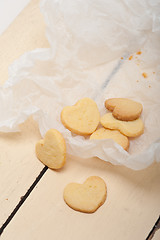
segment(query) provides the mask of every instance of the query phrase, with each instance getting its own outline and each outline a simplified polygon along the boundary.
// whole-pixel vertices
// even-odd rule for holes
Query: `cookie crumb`
[[[123,57],[120,58],[123,59]]]
[[[140,51],[139,51],[135,54],[140,55],[143,53]]]
[[[152,73],[155,74],[155,72]]]
[[[143,72],[142,75],[144,78],[147,78],[147,76],[148,78],[147,73]]]
[[[131,55],[129,58],[129,60],[132,60],[133,56]]]
[[[7,200],[8,200],[8,198],[4,199]]]
[[[149,88],[151,88],[151,85],[149,85]]]
[[[139,82],[139,80],[136,80],[136,82]]]

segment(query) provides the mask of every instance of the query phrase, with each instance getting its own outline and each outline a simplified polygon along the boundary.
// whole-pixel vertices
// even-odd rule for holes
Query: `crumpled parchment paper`
[[[67,152],[72,155],[86,158],[96,156],[113,164],[124,165],[135,170],[139,170],[147,167],[154,161],[160,162],[160,45],[160,0],[142,0],[144,1],[132,0],[83,0],[79,1],[71,0],[43,0],[40,5],[46,24],[46,34],[50,44],[50,49],[37,49],[31,52],[27,52],[12,64],[9,69],[9,79],[0,89],[0,131],[6,132],[19,131],[18,125],[23,122],[31,115],[38,122],[42,138],[48,129],[55,128],[62,133],[66,141],[67,147]],[[60,118],[60,113],[64,106],[75,104],[77,100],[84,97],[89,97],[95,100],[102,115],[107,112],[104,106],[104,102],[106,98],[115,97],[126,97],[143,103],[143,111],[142,116],[145,126],[144,134],[137,138],[130,139],[130,150],[127,152],[111,140],[92,140],[73,134],[62,125]]]

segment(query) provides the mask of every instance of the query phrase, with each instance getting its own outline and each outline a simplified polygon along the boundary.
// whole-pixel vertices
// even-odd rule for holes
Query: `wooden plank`
[[[146,239],[158,217],[160,212],[160,164],[156,163],[144,170],[140,171],[133,171],[126,168],[109,164],[96,158],[90,159],[84,159],[72,158],[68,156],[66,166],[62,169],[58,171],[54,171],[48,170],[32,193],[26,201],[2,235],[2,240],[10,239],[10,238],[18,240],[37,239],[41,240],[45,239],[49,240],[53,239],[57,239],[61,240],[66,239],[101,240],[110,239],[114,240],[121,239],[125,240]],[[64,203],[63,196],[63,190],[66,184],[70,182],[77,182],[82,183],[88,176],[97,175],[104,179],[108,188],[108,195],[105,204],[93,214],[85,214],[77,212],[71,209]]]
[[[158,230],[155,234],[152,240],[160,240],[160,230]]]
[[[20,126],[21,132],[19,133],[0,133],[0,148],[1,152],[0,157],[0,226],[1,226],[19,201],[21,196],[25,194],[25,193],[43,167],[37,160],[35,156],[34,147],[36,142],[40,137],[40,135],[37,124],[30,118],[25,123]],[[40,1],[33,0],[15,20],[0,38],[0,60],[1,64],[0,69],[0,82],[3,83],[8,77],[8,67],[13,61],[25,52],[32,50],[38,47],[48,47],[48,43],[45,37],[44,23],[43,18],[40,12],[38,3]]]
[[[32,0],[27,6],[17,17],[5,32],[0,37],[0,58],[1,62],[0,69],[0,83],[4,83],[8,78],[8,68],[11,63],[16,59],[26,52],[29,51],[33,50],[37,48],[42,48],[49,47],[49,44],[45,36],[45,25],[44,20],[39,8],[39,0]]]

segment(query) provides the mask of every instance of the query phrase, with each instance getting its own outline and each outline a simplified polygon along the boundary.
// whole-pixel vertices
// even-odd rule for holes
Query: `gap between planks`
[[[48,168],[46,165],[39,174],[35,180],[27,191],[24,196],[22,196],[19,202],[9,216],[1,227],[0,230],[0,235],[2,234],[4,230],[8,225],[15,215],[26,200],[35,187],[41,179],[47,170]]]

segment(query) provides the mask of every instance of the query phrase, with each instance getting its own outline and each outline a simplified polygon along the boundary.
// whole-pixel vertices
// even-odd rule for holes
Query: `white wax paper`
[[[9,69],[9,80],[0,88],[0,131],[7,132],[18,131],[18,125],[23,122],[31,115],[38,122],[42,138],[48,129],[55,128],[62,133],[66,141],[68,153],[77,156],[87,158],[96,156],[105,161],[120,165],[124,165],[135,170],[139,170],[147,167],[154,161],[160,161],[160,53],[160,0],[115,0],[111,1],[107,0],[43,0],[41,3],[41,9],[44,16],[47,27],[47,37],[50,43],[50,49],[37,49],[31,52],[26,53],[12,64]],[[107,112],[104,106],[104,102],[107,98],[114,97],[126,97],[143,103],[143,111],[142,116],[145,126],[144,134],[134,139],[130,139],[130,147],[128,153],[111,140],[92,140],[73,134],[62,125],[60,118],[60,114],[64,106],[69,105],[74,105],[77,101],[84,97],[89,97],[95,100],[97,104],[101,115]],[[143,73],[147,73],[147,78],[144,78]],[[142,51],[140,55],[135,54],[138,51]],[[127,59],[132,54],[131,60]]]

